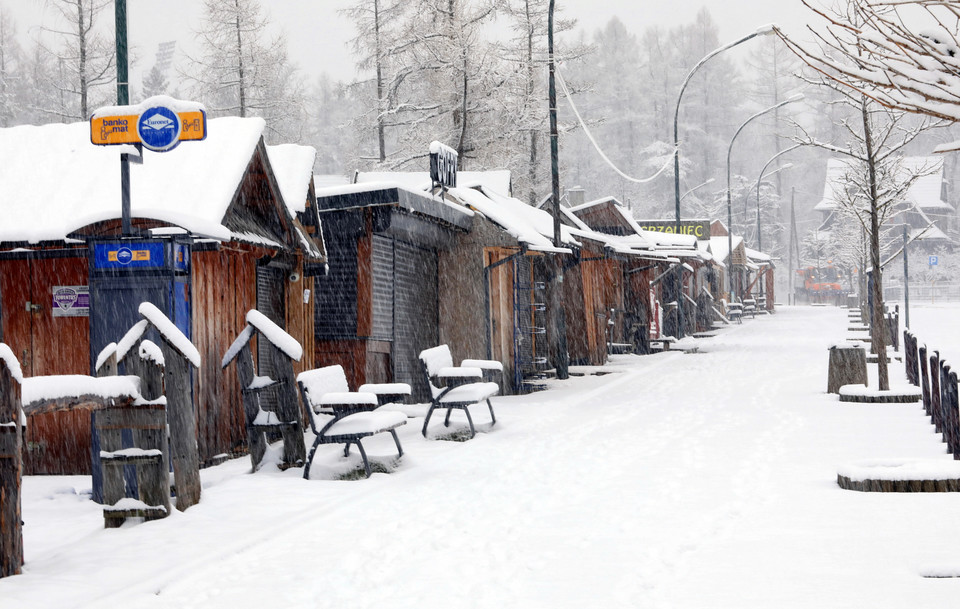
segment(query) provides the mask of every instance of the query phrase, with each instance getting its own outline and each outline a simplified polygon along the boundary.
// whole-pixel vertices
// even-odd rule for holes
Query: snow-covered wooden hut
[[[204,360],[193,384],[201,462],[210,462],[245,449],[245,429],[237,380],[225,377],[217,364],[251,308],[258,308],[307,345],[313,337],[311,273],[322,271],[325,260],[312,191],[312,168],[315,151],[307,147],[267,147],[263,140],[263,119],[222,118],[209,120],[206,140],[186,143],[165,154],[143,151],[142,163],[130,166],[132,235],[122,235],[119,148],[91,145],[89,123],[0,128],[0,179],[4,193],[0,207],[0,338],[15,350],[27,376],[55,374],[90,374],[98,352],[133,324],[140,301],[150,301],[164,311],[197,346]],[[86,413],[60,412],[30,422],[27,434],[26,469],[33,473],[77,473],[89,471],[90,418]]]

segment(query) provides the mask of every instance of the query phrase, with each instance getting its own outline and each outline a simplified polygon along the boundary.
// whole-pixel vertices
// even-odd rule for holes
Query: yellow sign
[[[132,258],[121,261],[126,264],[132,261],[150,261],[150,250],[129,250],[132,254]],[[108,252],[108,261],[113,262],[120,262],[118,255],[120,250]]]
[[[96,145],[135,144],[142,143],[137,131],[138,115],[122,115],[97,117],[90,120],[91,132],[91,142]],[[181,123],[180,141],[194,141],[206,139],[206,125],[205,114],[201,111],[178,112]]]

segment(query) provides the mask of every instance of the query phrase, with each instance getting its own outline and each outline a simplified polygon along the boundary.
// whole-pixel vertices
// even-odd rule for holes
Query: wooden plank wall
[[[89,335],[89,317],[53,317],[51,309],[53,285],[88,285],[88,268],[85,250],[80,250],[80,255],[2,261],[0,284],[3,336],[20,361],[25,377],[43,375],[90,374]],[[23,446],[25,475],[48,474],[90,474],[90,414],[86,411],[67,411],[30,416]],[[38,305],[39,309],[27,312],[26,302]]]
[[[239,382],[233,365],[222,371],[219,364],[232,341],[245,326],[246,312],[256,306],[256,285],[255,281],[256,253],[240,250],[222,249],[218,251],[194,252],[192,265],[193,333],[192,339],[201,354],[202,362],[194,392],[201,463],[208,463],[216,456],[224,454],[235,455],[246,451],[246,431]]]

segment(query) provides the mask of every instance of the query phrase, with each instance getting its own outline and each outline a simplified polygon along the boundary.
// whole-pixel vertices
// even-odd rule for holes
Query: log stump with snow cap
[[[839,393],[841,387],[845,385],[860,384],[866,386],[868,382],[866,360],[866,350],[861,346],[850,343],[844,343],[830,347],[829,352],[828,385],[827,393]]]
[[[20,574],[23,563],[23,546],[21,512],[22,448],[21,428],[22,412],[20,404],[22,375],[19,362],[6,344],[0,343],[0,578]]]
[[[837,482],[842,489],[866,492],[960,492],[960,462],[946,459],[871,459],[846,464],[838,469]]]

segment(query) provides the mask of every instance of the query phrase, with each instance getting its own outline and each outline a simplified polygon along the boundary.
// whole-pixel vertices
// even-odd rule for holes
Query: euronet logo
[[[162,130],[170,127],[174,121],[170,119],[157,114],[142,122],[140,126],[155,130]]]

